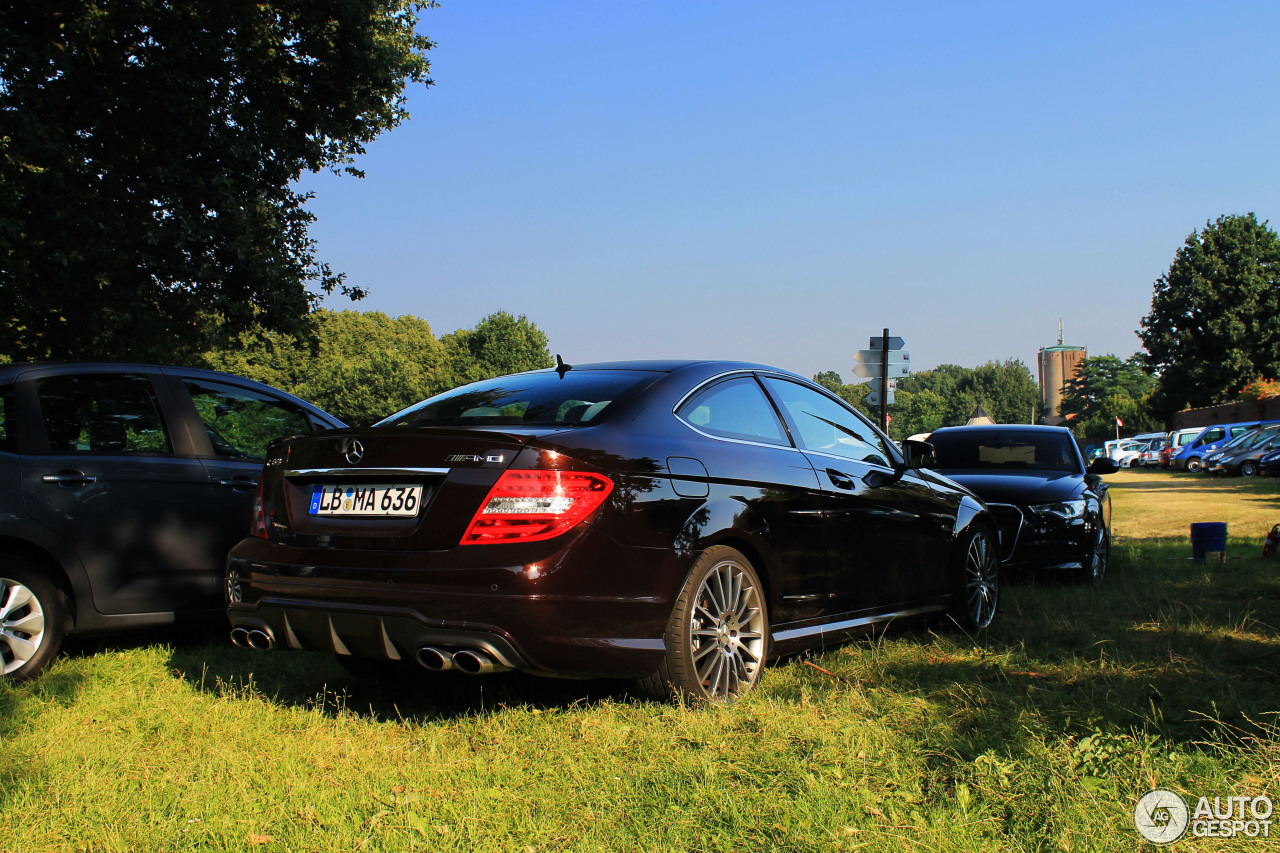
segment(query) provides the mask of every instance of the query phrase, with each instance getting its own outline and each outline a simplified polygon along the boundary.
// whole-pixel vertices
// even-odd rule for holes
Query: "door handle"
[[[96,482],[96,477],[87,475],[77,470],[64,470],[54,474],[47,474],[42,476],[42,482],[70,487],[77,487],[91,484]]]
[[[236,477],[231,479],[225,479],[219,480],[219,485],[226,488],[230,488],[236,490],[246,490],[258,487],[258,481],[248,477]]]
[[[833,468],[827,468],[826,472],[831,483],[837,487],[842,489],[851,490],[855,488],[855,486],[853,478]]]

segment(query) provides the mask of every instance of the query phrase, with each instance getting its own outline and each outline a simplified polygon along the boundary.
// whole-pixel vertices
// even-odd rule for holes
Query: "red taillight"
[[[268,538],[267,528],[264,507],[264,483],[265,477],[262,477],[258,484],[252,507],[252,514],[250,528],[250,535],[255,537]]]
[[[503,473],[491,490],[463,536],[460,545],[540,541],[560,535],[582,521],[600,506],[612,491],[613,481],[602,475],[578,471],[510,470]]]

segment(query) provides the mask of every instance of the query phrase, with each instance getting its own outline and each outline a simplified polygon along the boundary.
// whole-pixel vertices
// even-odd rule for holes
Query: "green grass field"
[[[221,639],[144,638],[72,650],[34,684],[0,686],[0,849],[8,851],[748,851],[1076,851],[1149,849],[1133,829],[1133,803],[1155,785],[1196,797],[1280,795],[1280,561],[1257,560],[1266,531],[1280,520],[1280,484],[1136,471],[1112,476],[1117,543],[1110,575],[1098,589],[1023,580],[1005,588],[1002,613],[991,630],[980,637],[911,625],[770,668],[760,689],[735,706],[692,709],[637,701],[616,683],[416,675],[382,687],[357,681],[324,655],[240,651]],[[1210,567],[1191,562],[1186,524],[1200,519],[1231,524],[1227,563]],[[1174,850],[1276,850],[1273,839],[1185,839]]]

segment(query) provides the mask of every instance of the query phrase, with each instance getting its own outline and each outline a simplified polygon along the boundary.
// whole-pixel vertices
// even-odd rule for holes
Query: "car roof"
[[[576,363],[570,365],[571,369],[578,370],[630,370],[668,373],[695,366],[715,366],[729,369],[762,370],[790,373],[790,371],[758,363],[729,360],[705,359],[637,359],[606,362]],[[557,368],[546,368],[545,370],[554,370]]]
[[[1066,433],[1071,436],[1071,431],[1065,427],[1040,424],[993,424],[989,425],[968,425],[941,427],[933,433],[966,431],[1025,432]]]
[[[705,379],[719,374],[740,371],[758,371],[780,374],[813,385],[813,381],[786,369],[759,363],[742,361],[706,359],[702,360],[686,359],[658,359],[648,360],[638,359],[621,361],[584,363],[567,365],[574,371],[630,371],[672,374],[685,371],[693,371]],[[522,375],[554,373],[558,368],[554,367],[522,372]],[[491,377],[498,380],[503,377]]]

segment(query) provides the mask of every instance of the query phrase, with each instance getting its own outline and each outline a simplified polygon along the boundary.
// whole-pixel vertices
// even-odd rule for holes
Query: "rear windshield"
[[[375,426],[412,427],[437,426],[567,426],[592,424],[599,421],[615,401],[655,380],[660,374],[646,371],[602,370],[567,371],[562,378],[556,371],[512,375],[470,384],[429,398],[380,422]]]
[[[928,439],[935,449],[937,459],[936,470],[958,469],[981,470],[985,469],[996,470],[1034,469],[1076,472],[1080,470],[1074,440],[1066,433],[971,431],[935,433]]]

